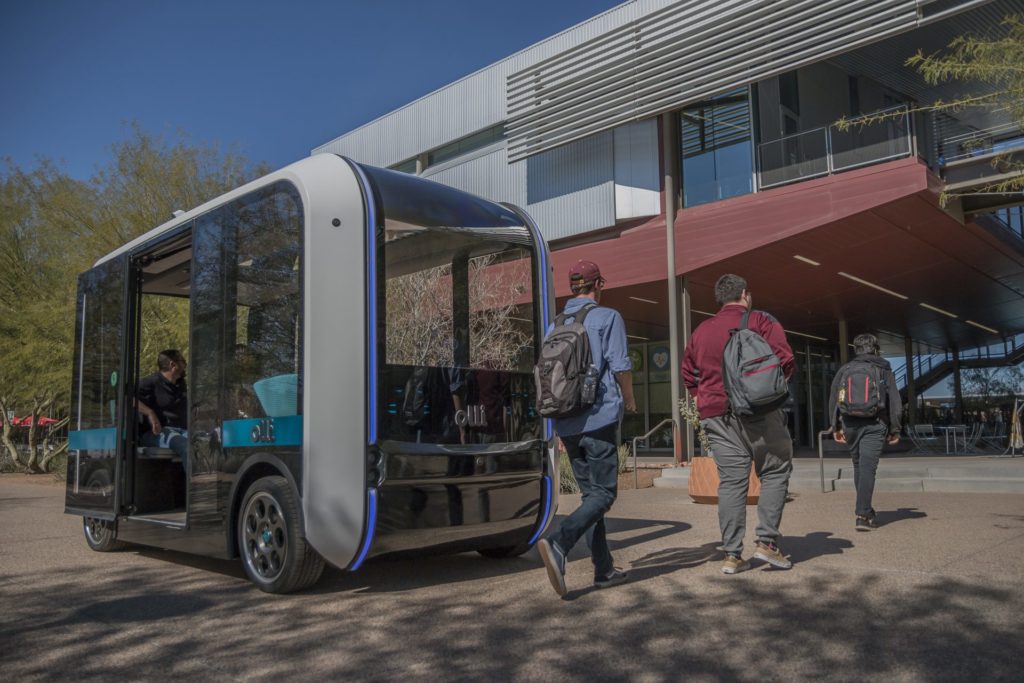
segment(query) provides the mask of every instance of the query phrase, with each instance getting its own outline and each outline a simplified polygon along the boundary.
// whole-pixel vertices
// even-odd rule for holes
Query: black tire
[[[302,531],[299,502],[285,478],[280,476],[269,476],[255,481],[245,493],[238,519],[237,535],[239,552],[244,570],[252,582],[263,592],[281,594],[304,589],[312,585],[319,579],[324,567],[324,561],[308,544]]]
[[[117,532],[117,521],[110,521],[92,517],[83,517],[83,530],[86,541],[91,550],[98,552],[109,552],[121,549],[127,545],[123,542],[116,540]],[[89,476],[85,488],[98,494],[109,489],[111,482],[109,472],[104,469],[98,469]]]
[[[95,552],[111,552],[124,548],[127,544],[116,539],[117,533],[117,526],[115,522],[89,517],[83,517],[83,530],[87,544]]]
[[[531,546],[526,544],[522,544],[517,546],[481,549],[476,552],[485,557],[495,559],[506,559],[520,556],[529,550]]]

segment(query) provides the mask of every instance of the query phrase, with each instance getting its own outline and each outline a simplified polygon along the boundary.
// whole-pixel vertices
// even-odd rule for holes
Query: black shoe
[[[613,568],[610,574],[601,578],[595,578],[594,583],[594,587],[601,589],[610,587],[622,584],[628,580],[628,573],[617,568]]]
[[[567,593],[567,589],[565,581],[565,554],[555,543],[542,538],[537,544],[538,551],[547,571],[548,578],[554,590],[559,596],[563,596]]]
[[[856,518],[855,527],[857,531],[869,531],[877,528],[877,524],[875,520],[874,516],[862,516],[858,515]]]

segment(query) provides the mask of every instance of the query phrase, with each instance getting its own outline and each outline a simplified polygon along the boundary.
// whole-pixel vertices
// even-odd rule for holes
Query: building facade
[[[318,147],[312,153],[333,153],[425,177],[528,210],[552,247],[559,298],[569,295],[564,272],[578,257],[598,261],[609,282],[604,301],[620,310],[627,322],[640,410],[623,424],[623,439],[642,434],[676,413],[678,358],[691,326],[716,310],[710,290],[720,273],[736,272],[748,278],[758,306],[774,313],[786,327],[800,363],[788,409],[795,441],[810,446],[825,423],[829,381],[855,333],[871,330],[883,338],[886,354],[907,359],[901,379],[912,414],[920,391],[958,367],[962,350],[1003,345],[1002,361],[1015,360],[1024,326],[1024,248],[1019,201],[1005,197],[940,201],[941,189],[979,181],[980,158],[1020,143],[1020,132],[1000,112],[983,109],[937,114],[923,105],[987,91],[981,82],[931,86],[904,62],[917,51],[935,52],[961,34],[997,32],[1005,15],[1024,12],[1019,0],[632,0],[587,20]],[[685,446],[667,428],[651,437],[650,447]],[[925,369],[923,358],[945,358]]]

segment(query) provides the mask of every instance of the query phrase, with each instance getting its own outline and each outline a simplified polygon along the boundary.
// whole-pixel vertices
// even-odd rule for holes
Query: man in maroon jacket
[[[744,313],[752,308],[752,296],[743,277],[726,273],[715,284],[715,297],[722,309],[713,317],[701,323],[693,333],[684,353],[682,375],[685,386],[695,398],[703,429],[707,434],[719,476],[719,518],[726,558],[721,569],[723,573],[734,574],[750,568],[750,563],[742,558],[749,476],[752,461],[762,484],[758,510],[757,543],[753,557],[779,568],[788,569],[793,565],[778,548],[779,528],[792,467],[792,441],[782,409],[751,417],[740,417],[731,412],[722,376],[723,353],[731,331],[739,327]],[[751,311],[747,325],[766,340],[780,361],[786,378],[790,379],[795,369],[795,359],[782,327],[774,317],[762,311]]]

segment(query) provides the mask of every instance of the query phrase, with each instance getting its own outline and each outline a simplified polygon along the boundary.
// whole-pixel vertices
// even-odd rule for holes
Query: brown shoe
[[[738,573],[750,569],[750,563],[738,555],[733,555],[727,555],[721,566],[722,573],[730,575]]]
[[[777,568],[784,569],[788,569],[792,567],[792,562],[786,558],[779,547],[773,543],[767,544],[758,540],[756,544],[756,550],[753,555],[754,558],[761,560]]]

